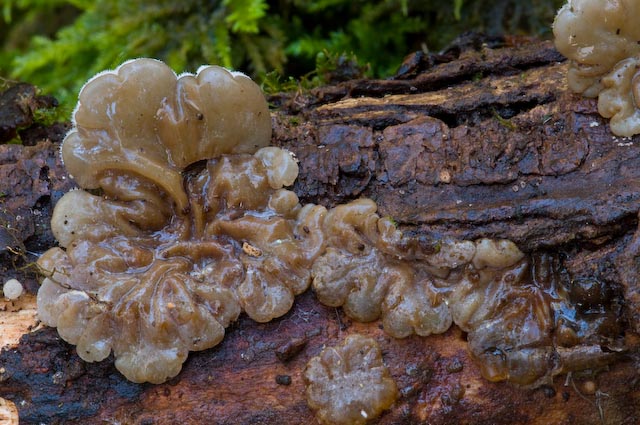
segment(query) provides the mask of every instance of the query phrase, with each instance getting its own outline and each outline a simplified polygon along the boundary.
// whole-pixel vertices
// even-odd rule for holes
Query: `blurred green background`
[[[364,1],[360,0],[223,0],[215,1],[193,0],[0,0],[0,87],[9,80],[27,81],[38,86],[43,92],[57,97],[65,109],[72,109],[80,87],[91,76],[101,70],[114,68],[126,59],[145,56],[163,59],[177,72],[194,72],[202,64],[217,64],[243,71],[274,90],[287,88],[277,82],[303,81],[309,84],[322,84],[325,69],[346,58],[351,61],[357,58],[358,69],[368,76],[381,77],[393,75],[405,55],[418,50],[437,52],[463,32],[473,30],[491,34],[524,34],[550,38],[550,25],[563,0],[536,0],[525,2],[514,0],[454,0],[450,2],[435,1],[387,0]]]

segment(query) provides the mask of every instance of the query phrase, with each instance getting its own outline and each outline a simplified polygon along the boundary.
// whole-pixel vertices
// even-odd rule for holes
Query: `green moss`
[[[246,66],[249,71],[256,73],[282,69],[284,58],[282,54],[275,54],[259,46],[270,44],[277,51],[283,51],[278,36],[274,38],[265,16],[267,7],[266,0],[226,0],[215,2],[192,0],[163,0],[159,1],[143,0],[90,1],[77,0],[67,2],[78,9],[78,17],[69,25],[61,27],[53,38],[37,34],[30,37],[27,49],[14,51],[10,61],[10,68],[3,67],[0,71],[37,85],[46,92],[53,94],[63,102],[73,104],[81,86],[90,76],[104,69],[111,69],[128,59],[144,56],[158,57],[178,72],[194,71],[203,63],[219,64],[229,67]],[[13,3],[6,0],[0,0],[4,10],[21,7],[35,9],[44,7],[39,0],[25,0]]]
[[[507,119],[503,117],[493,108],[492,109],[492,113],[494,117],[502,126],[512,131],[516,131],[517,127],[510,119]]]
[[[340,78],[335,72],[350,69],[368,76],[385,77],[393,74],[404,56],[416,50],[439,50],[462,32],[470,30],[484,31],[491,34],[502,32],[549,35],[552,18],[563,0],[542,0],[535,2],[468,0],[446,2],[407,0],[221,0],[0,0],[0,75],[37,84],[44,92],[55,95],[63,104],[74,105],[80,86],[92,75],[99,71],[115,67],[127,59],[144,56],[155,57],[165,61],[177,72],[194,71],[202,64],[217,64],[245,71],[254,77],[263,76],[266,89],[305,87]],[[343,66],[358,56],[352,66]],[[330,66],[341,65],[332,71]]]

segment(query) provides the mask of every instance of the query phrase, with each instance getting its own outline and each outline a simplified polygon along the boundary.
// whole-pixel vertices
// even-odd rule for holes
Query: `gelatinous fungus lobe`
[[[139,59],[125,63],[115,70],[97,75],[82,88],[73,118],[74,127],[64,140],[61,150],[65,166],[84,190],[70,191],[56,204],[52,220],[52,231],[61,245],[46,252],[38,263],[46,277],[38,293],[38,311],[45,325],[56,326],[63,339],[77,346],[78,355],[88,361],[100,361],[114,351],[117,367],[130,381],[159,383],[177,374],[189,351],[210,348],[222,340],[225,328],[244,310],[256,320],[265,321],[286,313],[294,296],[310,285],[309,266],[324,244],[319,228],[326,210],[314,205],[301,206],[295,194],[282,187],[293,184],[299,169],[289,152],[266,146],[270,141],[271,123],[266,101],[257,85],[246,76],[214,66],[202,67],[197,74],[175,75],[164,63],[150,59]]]
[[[434,286],[433,275],[449,272],[449,268],[471,261],[475,248],[472,242],[444,242],[439,245],[417,238],[405,238],[389,218],[378,217],[375,203],[368,199],[360,199],[350,203],[338,206],[330,210],[324,223],[324,230],[327,240],[327,250],[315,262],[313,268],[313,288],[319,300],[324,304],[337,307],[341,305],[347,315],[356,320],[366,322],[381,318],[386,332],[395,337],[401,338],[415,333],[423,336],[446,331],[452,323],[452,318],[443,296]]]
[[[316,411],[316,417],[322,424],[364,424],[368,420],[376,418],[394,403],[398,395],[397,386],[384,364],[379,346],[374,339],[356,334],[347,337],[341,346],[327,347],[320,354],[309,361],[304,372],[304,378],[306,385],[307,402],[312,409]]]
[[[553,314],[549,301],[543,292],[528,281],[529,265],[523,253],[510,241],[482,239],[476,242],[476,252],[471,262],[464,267],[460,278],[447,281],[449,291],[447,297],[456,325],[468,333],[469,349],[480,365],[484,377],[492,381],[507,380],[521,384],[531,384],[555,368],[554,364],[535,364],[534,357],[529,355],[531,351],[546,353],[553,350],[550,334],[553,323]]]
[[[534,387],[550,382],[553,376],[570,371],[588,368],[597,369],[613,360],[624,344],[620,324],[620,312],[612,291],[596,279],[572,279],[562,271],[559,258],[543,253],[523,255],[512,242],[483,239],[476,242],[476,254],[471,264],[466,266],[461,279],[452,282],[451,291],[447,297],[456,324],[468,333],[469,349],[480,365],[483,376],[492,381],[507,380],[517,384]]]
[[[636,0],[609,1],[597,0],[571,0],[560,9],[555,19],[553,27],[556,48],[570,60],[568,75],[568,85],[571,90],[589,97],[598,97],[598,110],[603,117],[611,118],[610,126],[613,133],[620,136],[630,136],[640,133],[640,100],[638,96],[640,92],[640,79],[637,75],[640,50],[640,28],[637,24],[637,18],[640,14],[640,1]]]
[[[468,334],[469,350],[479,365],[483,376],[492,381],[506,380],[523,386],[540,386],[558,374],[592,365],[600,366],[610,360],[606,351],[619,350],[619,331],[610,325],[616,322],[615,303],[603,295],[603,302],[581,313],[580,304],[590,303],[591,290],[580,291],[578,285],[554,276],[558,265],[539,255],[532,258],[521,252],[513,242],[507,240],[445,241],[434,243],[415,235],[404,235],[388,218],[379,218],[373,201],[361,199],[330,210],[324,223],[327,248],[313,266],[313,287],[319,300],[330,306],[341,306],[349,317],[363,322],[381,319],[385,332],[399,339],[412,334],[424,335],[445,332],[453,322]],[[570,294],[581,294],[583,301]]]

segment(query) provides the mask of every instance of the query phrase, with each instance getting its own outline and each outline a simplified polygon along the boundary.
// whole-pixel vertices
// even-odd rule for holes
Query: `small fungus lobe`
[[[610,124],[611,130],[615,135],[629,137],[640,132],[640,79],[637,66],[640,62],[640,26],[637,21],[640,14],[640,1],[636,0],[611,1],[607,0],[569,0],[558,12],[553,25],[556,49],[569,59],[568,84],[570,89],[587,97],[598,97],[598,111],[604,118],[611,118]]]
[[[5,298],[9,300],[15,300],[19,298],[23,293],[24,288],[21,282],[14,278],[13,278],[6,281],[3,286],[3,293]]]
[[[316,411],[316,416],[321,424],[362,424],[377,417],[394,403],[398,396],[397,386],[383,362],[381,350],[375,340],[355,333],[347,337],[341,345],[334,347],[327,347],[320,354],[309,361],[304,372],[304,378],[306,385],[307,402],[312,409]]]

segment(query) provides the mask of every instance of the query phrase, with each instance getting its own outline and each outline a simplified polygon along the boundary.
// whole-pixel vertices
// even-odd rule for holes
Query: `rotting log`
[[[212,349],[190,354],[181,374],[163,385],[134,384],[126,381],[114,368],[112,358],[96,364],[84,364],[52,328],[39,329],[7,343],[0,355],[0,396],[16,404],[22,423],[175,423],[266,424],[313,423],[313,414],[305,404],[302,374],[306,362],[326,345],[335,345],[348,334],[357,332],[372,336],[380,343],[385,361],[401,391],[400,399],[377,423],[570,424],[635,424],[640,416],[640,379],[637,353],[640,310],[640,237],[636,233],[640,203],[640,138],[624,139],[613,137],[606,122],[597,113],[595,101],[569,94],[565,81],[566,64],[549,42],[492,41],[492,45],[477,43],[460,44],[440,55],[414,55],[401,75],[389,80],[353,80],[308,91],[272,96],[274,129],[273,142],[294,152],[300,162],[300,177],[293,188],[303,201],[331,206],[366,195],[377,201],[381,215],[390,215],[403,230],[435,238],[447,236],[470,240],[483,236],[513,239],[523,251],[555,253],[564,272],[575,278],[590,276],[607,283],[624,296],[626,338],[630,351],[608,368],[557,378],[553,384],[532,390],[484,380],[467,352],[464,334],[454,326],[443,335],[396,340],[385,335],[377,322],[366,324],[352,322],[338,309],[321,306],[310,291],[299,297],[290,313],[270,323],[258,324],[244,317],[228,329],[224,342]],[[0,146],[0,181],[3,225],[2,278],[18,275],[32,294],[38,287],[31,267],[32,255],[52,242],[47,225],[54,202],[71,185],[56,156],[56,144],[45,140],[34,147]],[[19,306],[4,305],[2,332],[19,324],[28,330],[18,313],[34,306],[32,297]],[[280,374],[291,377],[290,385],[278,384]]]

